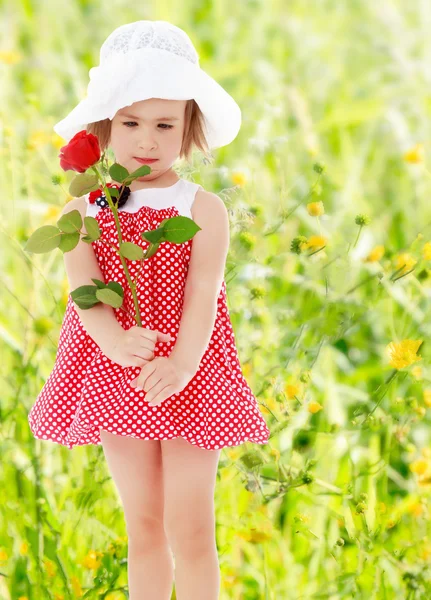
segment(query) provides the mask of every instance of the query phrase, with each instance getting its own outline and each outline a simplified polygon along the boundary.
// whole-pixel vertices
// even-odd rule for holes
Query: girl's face
[[[123,166],[131,173],[143,165],[135,158],[154,158],[158,161],[150,164],[151,172],[147,175],[134,180],[129,186],[131,191],[139,189],[139,181],[151,181],[169,173],[174,162],[179,155],[182,143],[184,127],[184,114],[187,100],[171,100],[152,98],[134,103],[119,110],[114,117],[111,124],[111,135],[109,144],[115,156],[115,161]]]

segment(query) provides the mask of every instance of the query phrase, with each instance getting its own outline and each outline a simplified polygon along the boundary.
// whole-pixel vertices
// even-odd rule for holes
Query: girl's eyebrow
[[[176,121],[180,120],[176,117],[170,116],[166,117],[163,117],[155,118],[154,121],[161,121],[159,120],[168,121]],[[127,113],[118,113],[122,116],[123,116],[136,119],[137,120],[141,120],[145,121],[145,119],[139,119],[141,118]]]

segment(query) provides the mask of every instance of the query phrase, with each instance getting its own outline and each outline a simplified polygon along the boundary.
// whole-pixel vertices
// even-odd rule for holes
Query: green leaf
[[[113,291],[116,295],[120,296],[123,300],[124,296],[124,291],[122,287],[118,282],[112,281],[108,282],[107,284],[103,281],[96,278],[91,278],[94,283],[96,284],[96,288],[100,290],[104,290],[108,289]],[[95,289],[95,295],[96,293],[97,289],[96,291]]]
[[[99,289],[104,289],[106,286],[105,282],[100,280],[96,278],[91,278],[92,280],[96,285]]]
[[[68,252],[72,250],[76,247],[79,242],[80,236],[79,231],[74,233],[68,233],[62,234],[59,249],[64,252]]]
[[[80,197],[86,194],[99,188],[100,186],[97,175],[90,173],[84,173],[76,176],[71,182],[69,186],[69,193],[74,197]]]
[[[71,296],[73,300],[79,308],[84,309],[89,309],[100,302],[96,296],[97,287],[90,285],[85,285],[77,288],[71,292]]]
[[[108,187],[111,198],[118,198],[119,196],[119,190],[117,188],[113,187]]]
[[[129,176],[129,173],[127,169],[123,166],[117,163],[114,163],[109,169],[109,174],[112,179],[116,182],[121,183],[123,183],[123,180]]]
[[[194,237],[194,236],[201,228],[193,220],[188,217],[179,215],[168,219],[162,222],[160,226],[163,226],[164,236],[165,240],[174,243],[182,243]]]
[[[137,178],[139,177],[143,177],[151,172],[151,168],[147,165],[143,165],[131,173],[122,183],[124,183],[128,185]]]
[[[52,225],[46,225],[35,230],[31,235],[24,247],[24,251],[35,253],[46,253],[60,246],[62,234],[58,228]]]
[[[110,281],[107,285],[108,288],[113,290],[114,291],[123,298],[124,298],[124,291],[122,287],[119,283],[114,281]]]
[[[131,242],[125,242],[120,245],[119,250],[120,254],[126,258],[130,260],[139,260],[143,258],[144,253],[142,248],[138,245]]]
[[[59,229],[65,233],[74,233],[80,230],[82,226],[82,217],[80,212],[76,209],[62,215],[57,222]]]
[[[157,242],[159,243],[151,244],[147,250],[146,258],[149,258],[153,256],[157,251],[159,247],[160,243],[161,242]]]
[[[164,229],[165,228],[161,227],[156,228],[156,229],[144,232],[141,233],[141,237],[145,240],[152,243],[160,242],[165,241],[164,236]]]
[[[244,464],[247,468],[251,469],[252,468],[260,465],[263,464],[263,460],[260,454],[256,451],[251,451],[244,454],[240,457],[240,459]]]
[[[97,220],[93,217],[89,216],[85,216],[84,219],[84,223],[86,231],[90,238],[94,241],[100,238],[101,236],[101,231]]]
[[[114,308],[118,308],[122,306],[123,300],[122,296],[121,296],[113,290],[108,287],[104,289],[97,289],[96,294],[97,298],[104,303]]]

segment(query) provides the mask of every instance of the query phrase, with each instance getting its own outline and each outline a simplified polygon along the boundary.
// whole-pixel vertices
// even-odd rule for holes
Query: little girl
[[[128,536],[128,575],[130,600],[168,600],[171,596],[175,562],[175,583],[177,600],[216,600],[219,596],[219,568],[215,536],[214,490],[220,450],[249,441],[264,445],[269,440],[269,430],[241,370],[226,299],[224,272],[229,239],[227,210],[219,196],[190,181],[179,178],[171,166],[178,157],[189,157],[193,146],[203,150],[227,145],[238,135],[242,112],[231,96],[199,67],[197,51],[184,31],[166,21],[141,21],[120,26],[106,39],[100,51],[100,66],[91,69],[87,96],[53,129],[68,141],[82,129],[97,136],[102,150],[111,147],[116,161],[133,173],[143,162],[150,165],[152,172],[131,182],[126,201],[117,206],[123,240],[149,248],[140,233],[156,229],[165,219],[184,214],[201,227],[194,237],[181,245],[163,241],[151,258],[127,262],[131,278],[136,281],[142,327],[135,325],[133,298],[117,252],[118,238],[114,216],[102,192],[95,191],[67,203],[62,214],[75,209],[96,219],[103,235],[91,245],[81,241],[74,250],[63,254],[71,290],[93,283],[92,279],[119,282],[125,291],[123,305],[115,310],[102,302],[87,310],[80,309],[69,296],[53,369],[28,416],[33,436],[72,447],[79,445],[101,444],[123,505]]]

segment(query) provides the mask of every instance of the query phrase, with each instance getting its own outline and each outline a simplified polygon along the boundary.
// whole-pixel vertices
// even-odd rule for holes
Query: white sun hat
[[[54,125],[54,131],[68,141],[79,131],[86,129],[87,124],[108,118],[112,121],[117,111],[136,102],[151,98],[182,100],[194,99],[204,115],[206,140],[210,149],[225,146],[235,139],[241,126],[241,110],[237,103],[216,81],[200,68],[198,55],[188,35],[180,28],[166,21],[141,20],[120,26],[112,32],[100,48],[100,65],[89,70],[90,81],[88,85],[86,97],[63,119]]]

